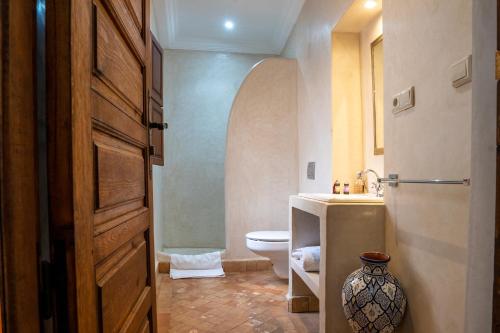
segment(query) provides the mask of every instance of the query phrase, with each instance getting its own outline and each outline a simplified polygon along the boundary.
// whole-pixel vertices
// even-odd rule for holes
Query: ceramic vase
[[[403,289],[398,281],[387,269],[387,265],[390,260],[389,256],[385,254],[376,252],[367,252],[360,255],[362,267],[349,275],[344,284],[342,290],[342,300],[345,315],[354,333],[389,333],[394,332],[402,320],[405,312],[407,301]]]

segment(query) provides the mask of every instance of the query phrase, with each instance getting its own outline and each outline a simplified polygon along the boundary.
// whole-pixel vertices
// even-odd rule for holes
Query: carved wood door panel
[[[62,1],[51,1],[48,17],[49,33],[54,53],[52,93],[55,99],[51,114],[53,126],[52,135],[52,184],[51,212],[56,217],[54,224],[56,239],[65,253],[58,263],[58,269],[66,274],[67,294],[58,297],[59,304],[67,302],[69,311],[59,310],[59,326],[67,331],[90,332],[156,332],[155,284],[151,181],[151,167],[149,162],[148,97],[150,71],[149,0],[72,0],[68,6]],[[65,56],[60,53],[64,47],[69,48]]]
[[[163,49],[152,33],[151,34],[151,66],[152,70],[151,83],[150,108],[150,118],[151,122],[160,125],[164,125],[163,112]],[[151,160],[154,165],[164,166],[164,128],[161,130],[152,130],[150,134],[151,136]]]

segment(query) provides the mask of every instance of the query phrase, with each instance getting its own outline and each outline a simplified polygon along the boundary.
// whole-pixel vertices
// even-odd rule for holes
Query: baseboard
[[[272,264],[270,260],[266,259],[223,259],[222,263],[224,271],[228,273],[237,272],[266,271],[272,269]],[[157,268],[157,272],[164,274],[168,274],[170,270],[170,262],[159,262]]]
[[[268,259],[244,259],[240,260],[232,259],[226,259],[222,261],[222,264],[225,272],[242,272],[263,271],[272,270],[272,262]]]

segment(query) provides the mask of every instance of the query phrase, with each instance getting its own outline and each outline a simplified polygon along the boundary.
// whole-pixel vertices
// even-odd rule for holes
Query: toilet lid
[[[257,231],[255,232],[251,232],[246,235],[246,238],[253,240],[259,241],[274,242],[284,242],[289,241],[289,232],[287,231]]]

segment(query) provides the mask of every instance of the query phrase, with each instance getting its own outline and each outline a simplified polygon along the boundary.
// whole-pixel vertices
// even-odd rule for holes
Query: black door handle
[[[166,123],[150,123],[149,125],[150,129],[153,129],[164,130],[168,128],[168,123],[164,122]]]

